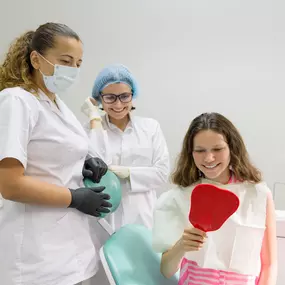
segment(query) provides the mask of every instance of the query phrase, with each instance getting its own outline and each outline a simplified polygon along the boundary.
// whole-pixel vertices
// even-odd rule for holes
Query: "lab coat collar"
[[[86,133],[82,127],[80,123],[74,115],[60,98],[56,93],[55,96],[55,102],[54,102],[41,90],[40,89],[37,93],[37,97],[39,101],[43,101],[48,102],[51,108],[52,112],[53,112],[59,116],[74,132],[82,136],[86,136]]]
[[[37,97],[39,101],[44,101],[49,103],[53,111],[59,115],[63,113],[64,115],[64,107],[60,98],[56,93],[55,96],[55,102],[54,102],[40,89],[39,89],[36,96]]]
[[[45,101],[49,102],[53,103],[52,102],[48,96],[40,89],[38,89],[38,91],[36,93],[36,97],[41,101]],[[56,97],[57,99],[57,95],[55,95]]]

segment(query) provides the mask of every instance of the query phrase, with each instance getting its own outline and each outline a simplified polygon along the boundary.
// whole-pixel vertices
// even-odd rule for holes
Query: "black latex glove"
[[[107,194],[101,192],[105,189],[104,185],[99,187],[83,188],[79,188],[75,190],[71,189],[68,189],[71,191],[72,199],[71,203],[69,206],[70,208],[74,208],[86,214],[97,217],[100,217],[101,213],[109,213],[112,206],[111,202],[106,201],[111,197]]]
[[[95,183],[99,183],[103,175],[104,176],[105,175],[108,169],[108,167],[104,161],[99,158],[92,157],[92,158],[87,159],[84,164],[82,173],[84,178],[88,178],[92,180]]]

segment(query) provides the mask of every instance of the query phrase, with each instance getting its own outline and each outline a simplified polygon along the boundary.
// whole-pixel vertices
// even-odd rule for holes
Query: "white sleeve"
[[[152,167],[130,167],[130,179],[131,191],[136,192],[145,192],[151,189],[159,190],[160,189],[167,184],[169,176],[170,169],[169,154],[168,148],[163,134],[159,124],[157,123],[156,131],[155,131],[153,139],[153,152]]]
[[[112,160],[111,153],[109,148],[109,144],[107,131],[102,128],[92,129],[90,129],[89,123],[87,123],[83,125],[83,126],[89,138],[89,148],[88,157],[98,157],[102,159],[108,166],[111,164]]]
[[[174,197],[178,190],[171,190],[162,194],[157,201],[154,213],[154,218],[152,236],[152,241],[153,249],[157,252],[163,253],[171,248],[182,236],[185,227],[183,219],[184,219]]]
[[[6,158],[14,158],[21,162],[25,169],[27,165],[27,149],[32,128],[32,117],[31,110],[23,98],[10,94],[7,90],[0,92],[0,161]]]

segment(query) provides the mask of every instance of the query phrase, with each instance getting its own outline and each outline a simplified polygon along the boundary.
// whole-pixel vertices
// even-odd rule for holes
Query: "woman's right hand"
[[[94,120],[102,122],[100,121],[102,120],[101,118],[98,107],[98,104],[96,100],[92,98],[88,97],[84,102],[81,108],[82,113],[83,113],[88,117],[90,121]]]
[[[207,238],[207,234],[204,232],[196,228],[188,228],[184,230],[184,231],[180,241],[181,247],[182,247],[184,252],[195,251],[196,251],[200,250],[203,246]]]
[[[86,214],[97,217],[100,217],[102,213],[109,213],[112,206],[111,202],[106,201],[111,197],[107,194],[101,192],[105,189],[104,185],[99,187],[81,188],[75,189],[69,189],[71,193],[72,198],[71,203],[68,208],[74,208]]]
[[[90,100],[93,105],[97,107],[99,107],[99,105],[97,101],[97,100],[92,97],[90,97]]]

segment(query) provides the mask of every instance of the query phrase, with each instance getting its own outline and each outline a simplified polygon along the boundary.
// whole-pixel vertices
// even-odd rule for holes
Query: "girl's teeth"
[[[206,168],[210,168],[211,169],[217,166],[218,165],[214,165],[212,166],[206,166]]]

